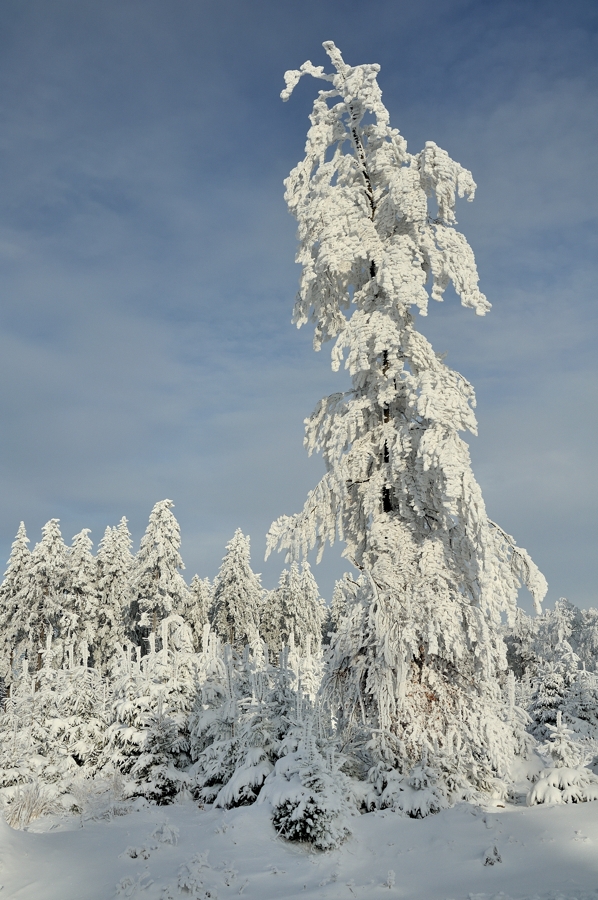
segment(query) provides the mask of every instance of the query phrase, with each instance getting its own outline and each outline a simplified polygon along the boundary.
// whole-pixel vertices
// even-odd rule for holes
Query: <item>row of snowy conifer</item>
[[[360,809],[391,808],[417,818],[443,808],[459,797],[472,795],[465,776],[448,753],[434,747],[407,774],[366,768],[359,753],[339,754],[332,717],[319,691],[326,664],[321,652],[291,643],[271,660],[267,644],[257,636],[240,652],[204,625],[200,652],[194,650],[192,632],[183,618],[173,613],[159,623],[158,633],[149,632],[146,653],[132,643],[121,650],[108,677],[90,665],[85,641],[58,666],[50,634],[40,655],[42,665],[32,671],[25,656],[0,716],[0,787],[9,822],[26,825],[34,793],[38,812],[63,809],[84,813],[94,798],[96,815],[127,810],[136,797],[164,805],[187,792],[201,802],[226,808],[266,800],[271,802],[275,827],[288,838],[308,840],[323,849],[335,846],[349,833],[351,815]],[[567,669],[569,691],[560,695],[560,705],[539,703],[547,666],[557,667],[569,645],[569,664],[576,662],[571,644],[576,620],[597,619],[596,611],[580,611],[563,601],[531,625],[521,616],[509,639],[511,653],[536,654],[518,682],[512,671],[503,685],[511,728],[518,735],[519,755],[528,755],[536,743],[528,728],[547,739],[541,748],[548,763],[529,793],[528,802],[565,802],[598,799],[598,778],[585,764],[590,750],[598,750],[598,677],[584,668]],[[524,701],[526,683],[536,699],[527,705],[537,718],[530,719],[516,701]],[[586,706],[580,706],[573,686],[579,682],[586,686]]]
[[[85,640],[58,669],[50,634],[41,655],[41,667],[31,671],[25,656],[0,716],[0,791],[10,823],[22,827],[36,813],[61,810],[85,812],[91,798],[106,793],[110,814],[128,809],[136,797],[163,805],[186,793],[203,803],[229,808],[267,798],[272,802],[274,824],[288,838],[307,839],[324,849],[335,845],[348,833],[347,818],[356,805],[333,750],[333,728],[316,699],[322,668],[322,653],[312,653],[309,638],[301,649],[293,641],[271,660],[267,645],[257,634],[241,654],[204,625],[200,652],[194,651],[191,631],[181,616],[174,614],[162,620],[157,633],[149,632],[147,654],[131,644],[121,650],[108,678],[90,665]]]
[[[364,765],[365,753],[339,754],[331,706],[326,700],[326,658],[322,651],[322,625],[332,629],[343,616],[347,582],[339,583],[328,617],[308,567],[290,566],[277,590],[265,596],[249,565],[249,541],[238,531],[230,543],[214,586],[195,577],[188,588],[180,575],[180,534],[169,500],[156,504],[137,557],[132,557],[126,520],[106,533],[94,560],[86,530],[65,548],[55,519],[45,526],[41,543],[29,554],[24,528],[19,529],[2,588],[4,671],[10,690],[0,722],[0,786],[11,822],[24,824],[34,792],[39,809],[81,809],[108,784],[114,810],[114,783],[123,808],[134,796],[165,804],[187,791],[200,801],[227,807],[270,799],[276,829],[289,837],[309,840],[323,848],[333,846],[348,833],[350,812],[383,806],[421,817],[471,793],[469,774],[454,764],[455,756],[432,747],[408,773]],[[511,674],[503,685],[510,728],[517,737],[519,755],[527,755],[537,739],[543,740],[548,765],[530,792],[530,802],[585,800],[598,798],[598,781],[586,763],[598,753],[598,610],[580,610],[565,600],[535,619],[519,611],[514,626],[505,632]],[[94,634],[109,633],[117,622],[106,656]]]
[[[505,631],[508,663],[517,680],[518,701],[531,717],[530,732],[539,739],[546,739],[550,726],[555,726],[559,711],[580,737],[598,737],[598,620],[598,609],[581,610],[565,599],[560,599],[553,608],[536,617],[531,617],[519,609],[513,626]]]
[[[126,643],[138,644],[146,654],[150,630],[156,633],[156,624],[172,614],[183,617],[189,630],[194,650],[200,649],[204,625],[209,622],[217,635],[237,648],[261,636],[275,653],[292,638],[303,649],[310,640],[314,650],[320,646],[326,611],[308,564],[283,571],[277,590],[265,591],[250,565],[249,539],[238,530],[227,546],[222,566],[213,584],[195,575],[188,586],[181,575],[180,528],[171,510],[173,503],[165,499],[154,506],[137,555],[131,553],[132,540],[124,517],[116,528],[107,527],[94,558],[88,528],[75,535],[69,548],[63,541],[56,518],[44,525],[41,540],[30,553],[24,523],[19,528],[0,590],[0,674],[8,687],[25,657],[31,670],[40,667],[47,637],[52,636],[53,667],[60,667],[85,641],[90,665],[107,675]]]

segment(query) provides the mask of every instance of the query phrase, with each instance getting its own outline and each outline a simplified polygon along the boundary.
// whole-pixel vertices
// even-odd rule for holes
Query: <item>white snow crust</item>
[[[123,897],[163,900],[182,898],[243,898],[247,900],[391,898],[422,900],[586,900],[598,897],[598,809],[591,803],[551,807],[479,807],[463,804],[417,821],[385,810],[354,817],[351,838],[337,850],[324,853],[285,841],[274,832],[268,803],[230,810],[199,809],[191,800],[164,808],[144,805],[111,821],[48,817],[34,821],[27,831],[14,831],[0,818],[0,896],[17,900],[106,900]]]

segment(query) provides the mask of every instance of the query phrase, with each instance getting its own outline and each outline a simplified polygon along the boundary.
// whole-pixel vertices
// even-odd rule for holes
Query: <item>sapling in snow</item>
[[[598,800],[598,777],[585,765],[584,750],[573,738],[573,732],[562,723],[562,713],[558,711],[555,726],[547,726],[551,736],[541,748],[548,761],[548,766],[540,774],[538,779],[528,794],[527,801],[528,805],[562,803],[573,803]]]
[[[347,779],[330,758],[326,759],[317,745],[313,732],[312,718],[308,716],[303,724],[297,749],[281,757],[276,764],[274,771],[267,777],[260,800],[268,800],[272,807],[272,820],[277,833],[288,840],[307,842],[322,850],[334,849],[350,835],[349,818],[353,811]]]

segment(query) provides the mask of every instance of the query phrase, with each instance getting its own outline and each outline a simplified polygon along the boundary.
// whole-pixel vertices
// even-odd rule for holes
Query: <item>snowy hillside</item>
[[[412,900],[488,900],[492,898],[562,898],[582,900],[598,897],[598,811],[592,803],[555,808],[483,807],[464,804],[418,821],[384,810],[355,818],[352,838],[339,850],[323,853],[288,843],[276,836],[265,804],[229,811],[200,810],[190,802],[163,808],[147,807],[110,821],[40,819],[25,832],[12,831],[2,822],[1,831],[3,897],[19,900],[110,900],[123,897],[163,900],[179,898],[244,898],[250,900],[385,898]]]

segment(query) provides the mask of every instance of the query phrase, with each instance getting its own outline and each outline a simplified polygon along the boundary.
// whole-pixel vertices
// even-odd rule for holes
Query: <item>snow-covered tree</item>
[[[326,759],[318,748],[312,729],[312,723],[309,717],[303,725],[301,738],[296,750],[281,757],[266,781],[261,799],[269,801],[272,807],[272,820],[277,833],[288,840],[312,843],[317,849],[326,850],[337,848],[350,834],[349,817],[353,811],[346,777],[334,764],[331,758]]]
[[[213,591],[212,586],[208,578],[201,579],[196,573],[192,579],[189,588],[189,603],[183,613],[183,617],[192,630],[193,642],[195,650],[200,650],[205,625],[209,622]]]
[[[180,616],[167,617],[161,624],[161,651],[156,651],[156,634],[149,634],[149,652],[142,656],[140,647],[127,646],[114,669],[112,722],[108,728],[99,767],[107,771],[116,770],[127,778],[126,793],[131,796],[143,796],[159,804],[170,803],[188,780],[185,771],[189,764],[189,716],[197,691],[195,668],[188,642],[171,640],[171,625],[177,629],[186,627]],[[184,646],[181,650],[173,649],[173,642]]]
[[[223,648],[218,636],[206,628],[202,650],[204,678],[190,717],[190,750],[194,763],[191,769],[194,795],[202,802],[213,802],[233,776],[238,760],[239,702],[245,693],[240,685],[238,658],[234,654],[230,642]]]
[[[294,562],[289,569],[282,572],[276,590],[268,592],[262,608],[260,631],[273,654],[278,654],[284,646],[289,644],[289,638],[297,639],[298,624],[297,615],[302,603],[299,565]]]
[[[198,799],[226,808],[253,803],[279,756],[285,752],[284,742],[291,726],[296,724],[298,702],[296,674],[288,662],[289,653],[286,647],[280,655],[278,665],[271,665],[266,646],[256,639],[251,646],[245,645],[242,655],[235,652],[230,643],[222,645],[219,639],[206,628],[201,655],[203,676],[200,692],[190,718],[190,745],[194,763],[190,771],[193,777],[193,790]]]
[[[299,223],[301,283],[293,317],[297,325],[315,322],[315,349],[334,337],[333,368],[338,369],[344,359],[353,387],[322,400],[306,425],[306,447],[323,453],[327,471],[297,516],[280,518],[270,529],[269,548],[287,548],[291,559],[305,558],[308,552],[338,538],[345,542],[344,556],[359,570],[358,586],[346,599],[346,611],[334,640],[326,690],[345,740],[367,744],[370,759],[409,772],[433,746],[457,763],[470,784],[487,789],[504,770],[515,747],[496,677],[506,666],[500,616],[514,617],[519,583],[529,586],[538,608],[547,584],[525,551],[487,517],[480,489],[471,471],[468,448],[458,432],[476,433],[473,387],[460,375],[449,369],[415,327],[411,306],[426,314],[430,297],[439,302],[450,282],[464,305],[483,316],[491,306],[480,291],[472,249],[454,226],[456,197],[474,198],[473,177],[432,141],[418,154],[408,154],[404,139],[390,124],[377,82],[378,65],[347,66],[332,42],[324,45],[336,71],[330,74],[308,62],[285,75],[287,100],[303,73],[330,82],[314,103],[305,156],[286,181],[286,202]]]
[[[250,563],[250,540],[238,528],[232,539],[226,546],[226,552],[215,582],[211,620],[212,627],[221,639],[240,649],[245,644],[254,641],[258,634],[259,610],[262,598],[262,589],[259,576],[253,573]]]
[[[581,623],[577,633],[576,649],[581,661],[589,671],[598,671],[598,609],[591,608],[586,610],[581,610]]]
[[[163,659],[163,651],[157,654],[151,652],[142,659],[146,673],[145,684],[151,678],[152,684],[147,707],[140,720],[138,754],[133,757],[133,763],[129,770],[137,785],[132,793],[144,796],[161,805],[171,802],[188,782],[185,772],[190,762],[188,754],[188,725],[189,711],[194,695],[193,685],[187,685],[180,677],[182,673],[176,673],[177,664],[174,660],[174,680],[172,661]]]
[[[79,770],[79,763],[74,757],[72,751],[74,736],[70,734],[61,706],[60,698],[68,693],[68,672],[56,667],[52,636],[48,631],[43,648],[40,652],[40,667],[31,673],[26,657],[22,662],[21,674],[15,682],[4,713],[0,718],[0,787],[6,788],[38,779],[52,787],[54,796],[65,793]],[[56,644],[61,654],[60,645]]]
[[[6,685],[11,683],[13,675],[13,667],[20,668],[21,647],[27,638],[28,590],[31,554],[28,548],[29,540],[26,535],[25,524],[21,522],[11,549],[11,553],[0,591],[0,675]]]
[[[76,618],[75,633],[71,634],[71,639],[78,644],[84,640],[89,647],[93,647],[96,638],[98,626],[98,599],[96,579],[96,561],[92,554],[92,542],[89,537],[90,529],[86,528],[75,535],[67,559],[66,592],[69,598],[69,604]]]
[[[309,640],[311,652],[318,652],[321,647],[323,636],[323,630],[327,615],[326,605],[320,594],[317,583],[308,562],[304,561],[302,565],[300,582],[302,602],[296,630],[296,639],[301,650],[305,650]]]
[[[90,775],[95,773],[99,756],[104,744],[106,728],[111,718],[110,685],[101,675],[98,669],[89,665],[91,659],[87,642],[84,638],[77,646],[70,645],[67,649],[66,667],[60,672],[55,684],[56,717],[52,725],[52,739],[55,750],[74,761],[79,768],[79,774]]]
[[[538,659],[536,641],[538,630],[539,617],[532,618],[523,609],[517,609],[513,623],[505,632],[505,641],[507,649],[507,662],[509,667],[514,673],[517,679],[521,680],[527,672],[530,677],[537,669]]]
[[[577,674],[575,681],[569,693],[565,707],[568,721],[574,717],[590,725],[598,747],[598,673],[588,671],[584,666]]]
[[[134,624],[127,621],[130,612],[131,596],[130,581],[133,559],[131,551],[132,542],[126,519],[124,516],[116,528],[107,527],[98,548],[97,561],[97,581],[99,605],[97,631],[94,648],[99,666],[103,672],[108,672],[114,660],[120,657],[124,646],[127,634],[127,625],[132,634]]]
[[[42,527],[42,540],[32,549],[29,584],[27,590],[27,637],[24,645],[32,668],[41,667],[42,655],[48,636],[52,637],[54,641],[53,657],[55,665],[60,666],[63,656],[65,642],[69,643],[76,628],[76,616],[74,612],[72,601],[67,592],[67,561],[68,551],[61,534],[58,519],[52,519]]]
[[[573,803],[598,800],[598,776],[585,766],[584,751],[574,739],[572,731],[563,725],[561,711],[557,715],[556,724],[548,727],[551,736],[541,748],[548,760],[548,766],[540,774],[538,779],[530,791],[527,799],[528,805],[547,803]]]
[[[357,586],[357,582],[346,572],[342,579],[337,580],[334,587],[331,604],[328,610],[327,620],[325,624],[325,642],[329,643],[332,636],[338,629],[341,621],[347,610],[347,597],[354,596]]]
[[[272,653],[278,653],[292,638],[298,650],[304,651],[309,641],[312,651],[317,652],[321,646],[323,624],[326,617],[325,605],[319,594],[319,590],[308,563],[304,563],[301,570],[295,561],[288,570],[282,571],[277,589],[268,593],[262,608],[260,630]]]
[[[184,566],[179,550],[181,541],[179,525],[171,510],[174,505],[169,499],[156,503],[150,515],[148,527],[141,541],[139,551],[135,558],[131,582],[134,593],[133,609],[138,612],[141,627],[156,633],[158,623],[172,614],[182,615],[188,604],[189,589],[180,573]]]

